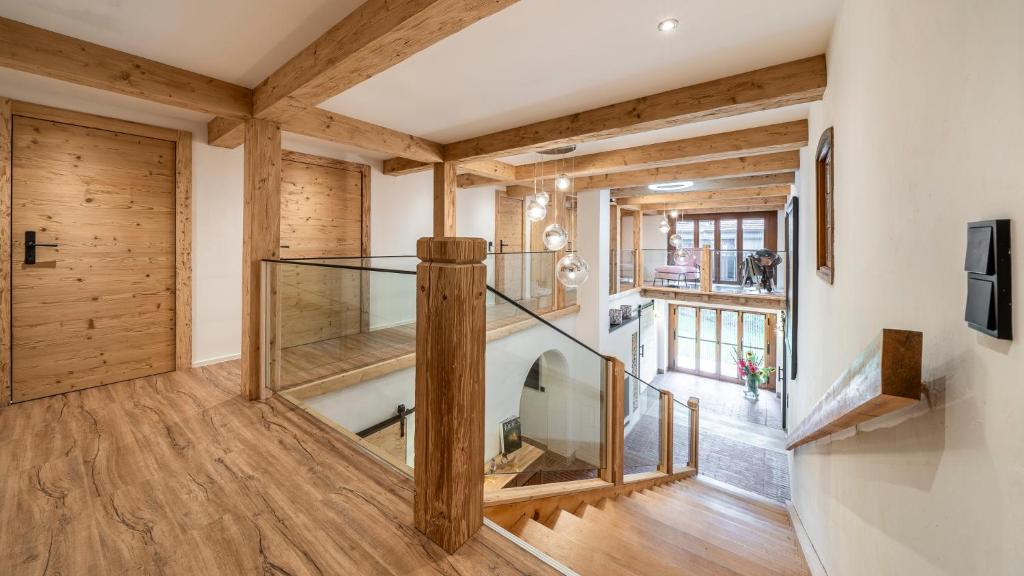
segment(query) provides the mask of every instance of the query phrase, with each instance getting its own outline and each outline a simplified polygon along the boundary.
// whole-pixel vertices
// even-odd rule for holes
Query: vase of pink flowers
[[[742,354],[738,349],[733,349],[733,356],[737,366],[739,375],[743,379],[745,384],[744,395],[747,399],[757,400],[759,396],[759,386],[775,371],[775,367],[762,367],[763,358],[758,356],[749,350]]]

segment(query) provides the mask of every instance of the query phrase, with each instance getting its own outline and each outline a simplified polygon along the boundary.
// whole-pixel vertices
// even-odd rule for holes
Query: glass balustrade
[[[676,251],[661,249],[643,249],[643,277],[645,286],[671,288],[677,290],[701,291],[709,287],[709,292],[726,293],[766,294],[784,296],[788,253],[756,250],[719,250],[709,249],[706,256],[701,248],[684,248]]]
[[[658,471],[662,460],[662,412],[660,391],[627,372],[625,390],[623,462],[623,469],[626,476],[633,474]]]

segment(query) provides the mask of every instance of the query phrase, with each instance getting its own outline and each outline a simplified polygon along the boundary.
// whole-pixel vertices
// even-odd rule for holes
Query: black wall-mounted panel
[[[1010,220],[991,220],[968,224],[967,249],[965,259],[965,269],[968,273],[968,292],[964,318],[971,328],[999,339],[1012,340],[1012,288],[1010,246]]]

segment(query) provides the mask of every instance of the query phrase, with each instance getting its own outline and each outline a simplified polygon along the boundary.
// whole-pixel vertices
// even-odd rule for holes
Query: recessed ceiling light
[[[677,28],[679,24],[678,20],[674,18],[669,18],[661,21],[658,25],[658,30],[661,32],[669,32]]]
[[[652,184],[648,186],[648,190],[659,192],[671,192],[683,190],[692,187],[694,183],[691,181],[674,181],[676,182],[671,182]]]

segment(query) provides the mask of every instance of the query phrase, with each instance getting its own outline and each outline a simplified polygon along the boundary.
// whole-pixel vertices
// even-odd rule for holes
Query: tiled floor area
[[[788,457],[784,448],[785,434],[781,429],[781,401],[773,392],[763,391],[756,402],[744,399],[742,386],[706,378],[674,372],[658,375],[653,383],[656,387],[670,390],[676,398],[684,399],[694,396],[700,399],[701,428],[699,458],[700,473],[749,491],[780,501],[790,500],[790,487]]]

